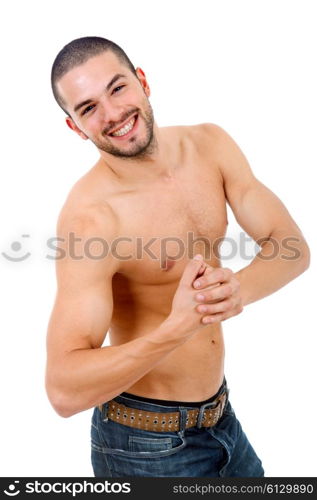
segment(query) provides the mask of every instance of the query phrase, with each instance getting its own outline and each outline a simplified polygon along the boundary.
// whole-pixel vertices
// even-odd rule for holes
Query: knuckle
[[[231,277],[233,275],[233,271],[229,268],[225,267],[227,268],[222,269],[224,270],[224,274],[228,277]]]
[[[216,291],[218,290],[211,290],[213,291],[209,291],[206,295],[206,299],[210,301],[210,300],[214,300],[219,298],[219,292]]]
[[[240,288],[240,282],[237,278],[233,278],[234,284],[236,288],[236,290],[239,290]]]
[[[205,324],[210,323],[210,320],[211,316],[205,316],[201,318],[201,322]]]
[[[225,271],[224,269],[220,269],[218,272],[218,277],[215,279],[219,279],[219,281],[224,281],[225,279]]]
[[[228,311],[233,308],[233,301],[230,299],[228,299],[226,305],[225,310]]]
[[[217,288],[213,288],[209,293],[209,300],[215,300],[221,298],[222,291],[221,293],[220,287],[215,287]]]

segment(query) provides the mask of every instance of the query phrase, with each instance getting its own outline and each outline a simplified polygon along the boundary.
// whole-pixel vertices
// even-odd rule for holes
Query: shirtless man
[[[49,399],[59,415],[66,417],[94,407],[91,429],[92,463],[95,476],[201,476],[264,476],[262,464],[245,435],[230,403],[224,371],[224,344],[221,322],[242,312],[243,307],[274,292],[306,270],[309,265],[309,249],[300,230],[278,197],[255,178],[245,157],[237,145],[223,129],[213,124],[158,128],[149,102],[150,90],[144,71],[135,69],[121,48],[109,41],[98,37],[87,37],[70,42],[56,57],[52,70],[52,87],[57,102],[67,114],[66,124],[83,139],[92,141],[99,150],[100,159],[72,188],[62,209],[57,224],[60,253],[56,262],[58,289],[48,328],[46,386]],[[261,250],[250,264],[236,273],[221,267],[217,245],[225,235],[227,223],[226,202],[230,205],[239,224],[256,241],[261,241]],[[272,257],[272,237],[283,251]],[[292,238],[292,250],[283,247],[284,238]],[[108,331],[110,345],[103,346]]]

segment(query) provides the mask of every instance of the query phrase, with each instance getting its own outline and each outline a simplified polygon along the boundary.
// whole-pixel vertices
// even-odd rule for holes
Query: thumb
[[[191,286],[193,281],[199,273],[203,269],[207,266],[204,262],[203,257],[201,254],[197,254],[188,262],[183,272],[180,282],[182,284],[186,284]]]

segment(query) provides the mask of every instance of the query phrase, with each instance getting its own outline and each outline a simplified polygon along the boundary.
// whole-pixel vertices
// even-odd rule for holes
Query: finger
[[[204,316],[202,319],[202,323],[207,324],[217,323],[225,320],[230,318],[230,317],[234,316],[234,314],[224,313],[220,313],[210,316]]]
[[[233,274],[231,270],[226,268],[216,268],[218,269],[214,269],[211,273],[206,276],[199,277],[199,279],[195,281],[194,286],[196,288],[203,288],[208,286],[211,285],[223,282],[228,281],[232,275]]]
[[[203,324],[215,323],[223,321],[239,314],[243,311],[243,307],[242,306],[238,306],[237,308],[228,312],[214,314],[212,315],[208,315],[204,316],[201,320]]]
[[[197,277],[198,272],[204,267],[205,263],[204,263],[202,255],[198,254],[194,256],[194,258],[189,260],[189,261],[186,265],[181,278],[180,281],[181,284],[192,285],[193,280]]]
[[[199,271],[197,275],[197,277],[199,277],[203,275],[209,274],[214,268],[210,267],[204,260]]]
[[[208,316],[204,316],[202,319],[202,323],[206,324],[210,324],[220,322],[227,318],[223,317],[226,315],[222,314],[216,314],[218,315]]]
[[[235,304],[234,304],[232,299],[228,299],[216,303],[214,304],[205,304],[197,306],[197,308],[198,312],[203,313],[206,315],[213,315],[215,314],[224,312],[228,312],[234,309]]]
[[[233,287],[229,284],[222,284],[217,287],[213,287],[210,291],[207,287],[194,297],[196,298],[195,299],[200,302],[208,302],[216,300],[223,300],[229,297],[233,294]]]

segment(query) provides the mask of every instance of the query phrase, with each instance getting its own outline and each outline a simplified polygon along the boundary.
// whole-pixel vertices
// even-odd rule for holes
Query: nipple
[[[168,271],[173,268],[175,264],[175,260],[168,258],[166,258],[162,263],[162,268],[164,271]]]

